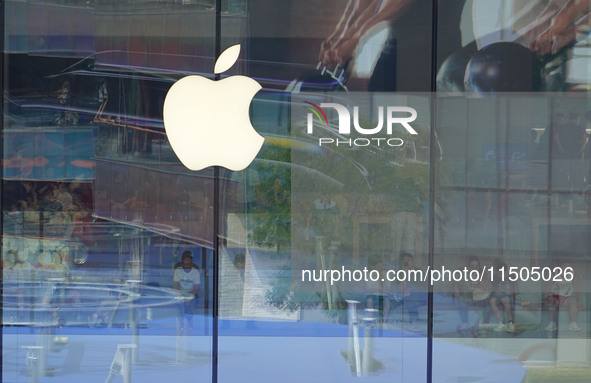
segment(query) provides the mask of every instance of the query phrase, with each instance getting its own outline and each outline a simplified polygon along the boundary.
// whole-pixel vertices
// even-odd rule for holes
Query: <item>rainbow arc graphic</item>
[[[324,122],[328,125],[327,117],[321,107],[313,103],[305,101],[308,104],[314,107],[315,108],[309,107],[305,107],[309,110],[316,115],[316,116],[322,125],[323,121],[321,117],[320,118],[320,113],[324,118]]]

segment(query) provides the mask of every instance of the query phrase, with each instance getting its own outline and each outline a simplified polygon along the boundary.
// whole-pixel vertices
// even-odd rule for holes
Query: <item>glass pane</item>
[[[170,86],[187,70],[212,72],[215,12],[206,2],[144,1],[32,1],[28,2],[6,1],[5,6],[5,47],[2,198],[3,202],[2,249],[3,272],[2,321],[2,381],[69,381],[118,379],[157,382],[173,379],[180,382],[211,381],[212,332],[213,209],[213,171],[191,172],[179,162],[166,137],[162,121],[162,103]]]
[[[440,114],[441,142],[453,142],[449,125],[475,114],[468,136],[471,149],[451,155],[437,171],[436,201],[441,201],[442,219],[435,219],[435,262],[432,268],[440,273],[434,283],[434,318],[433,375],[446,374],[458,380],[501,381],[556,381],[557,374],[564,374],[564,381],[578,381],[574,376],[588,376],[589,345],[588,288],[588,208],[586,188],[588,160],[581,149],[586,143],[585,128],[577,125],[577,113],[583,114],[589,108],[586,94],[563,95],[559,93],[490,94],[485,97],[444,96],[438,106],[447,109]],[[450,370],[450,354],[467,364],[480,366],[478,371]],[[553,151],[562,133],[569,157],[561,157]],[[572,115],[569,123],[559,115]],[[464,164],[470,164],[466,177],[460,174],[467,168]],[[559,135],[551,133],[555,128]]]
[[[588,127],[588,93],[589,75],[587,33],[589,3],[583,2],[493,1],[458,1],[456,9],[439,1],[437,61],[444,60],[437,73],[437,130],[446,166],[436,169],[435,201],[441,201],[441,215],[434,215],[434,270],[456,273],[434,283],[434,309],[433,376],[436,381],[573,382],[590,377],[588,302],[589,298],[587,245],[589,165]],[[460,36],[462,47],[450,49],[446,41]],[[452,358],[463,362],[462,368],[454,368]],[[466,366],[479,366],[471,372]]]
[[[355,270],[386,270],[402,267],[405,261],[422,270],[427,268],[428,220],[430,95],[392,93],[403,91],[430,91],[432,18],[430,1],[417,1],[405,8],[391,2],[293,2],[251,1],[246,14],[229,12],[222,17],[222,47],[240,43],[244,46],[239,63],[228,72],[244,74],[257,80],[263,87],[251,104],[251,121],[255,130],[267,138],[255,161],[244,171],[224,174],[225,184],[221,194],[224,246],[221,250],[219,369],[221,382],[243,381],[244,371],[257,375],[264,371],[265,379],[286,381],[318,380],[330,382],[354,381],[357,376],[370,376],[380,381],[420,382],[426,380],[427,287],[391,283],[301,281],[302,271]],[[358,133],[339,135],[336,110],[322,106],[324,117],[316,107],[330,102],[347,106],[353,120],[353,106],[359,106],[359,122],[363,128],[375,127],[392,106],[411,106],[418,112],[412,126],[420,132],[414,138],[399,125],[368,136]],[[314,134],[306,134],[308,112],[314,119]],[[412,261],[398,257],[403,250],[412,255]],[[375,23],[374,12],[388,21]],[[356,141],[336,146],[335,139]],[[321,139],[334,140],[328,145],[319,144]],[[236,2],[223,1],[229,10]]]

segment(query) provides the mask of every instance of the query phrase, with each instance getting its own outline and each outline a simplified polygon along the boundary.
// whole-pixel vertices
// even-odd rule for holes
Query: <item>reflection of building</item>
[[[362,93],[372,69],[348,79],[347,86],[356,93],[296,94],[283,91],[292,80],[315,82],[319,75],[315,70],[319,46],[332,31],[348,1],[223,1],[219,19],[211,1],[5,1],[3,167],[2,178],[3,352],[2,381],[20,381],[26,376],[63,382],[104,379],[124,364],[118,349],[132,348],[133,379],[150,382],[171,379],[177,381],[212,380],[212,365],[220,382],[252,380],[275,381],[350,381],[358,370],[348,351],[348,331],[358,330],[359,351],[369,344],[362,370],[377,381],[424,381],[428,372],[441,381],[538,381],[538,373],[567,383],[570,373],[588,374],[590,361],[589,268],[589,147],[569,164],[556,162],[552,116],[591,111],[585,89],[590,80],[586,70],[569,71],[568,88],[580,92],[469,97],[425,94]],[[183,75],[199,73],[212,78],[217,21],[222,23],[222,46],[241,42],[244,54],[230,72],[257,78],[264,87],[252,103],[251,121],[267,139],[256,161],[244,172],[188,171],[176,160],[164,133],[160,108],[171,84]],[[494,259],[499,258],[519,272],[511,302],[515,318],[515,332],[493,330],[503,328],[490,320],[490,291],[481,291],[460,303],[453,297],[455,283],[440,281],[433,284],[433,306],[429,306],[425,284],[415,284],[412,298],[397,280],[381,295],[391,306],[384,323],[375,324],[367,307],[367,281],[300,281],[302,268],[324,273],[370,269],[381,261],[386,269],[399,270],[399,252],[412,252],[418,270],[462,269],[472,254],[479,257],[487,279]],[[410,105],[417,110],[417,137],[403,137],[405,147],[373,146],[374,135],[353,133],[358,145],[318,146],[318,138],[348,139],[338,131],[336,114],[313,120],[314,135],[306,131],[306,102],[322,103],[325,96],[353,111],[358,105],[363,128],[376,127],[376,106]],[[184,250],[190,250],[203,280],[189,338],[179,336],[174,325],[188,299],[173,291],[173,269]],[[560,307],[552,330],[544,280],[556,276],[554,262],[570,262],[580,283],[570,300],[577,299],[579,332],[571,325],[567,304]],[[584,67],[586,44],[574,48],[575,61],[564,51],[548,64],[558,70],[544,75],[562,86],[565,65]],[[433,73],[403,73],[422,66],[406,61],[395,75],[431,83]],[[493,15],[500,18],[534,1],[498,1]],[[460,27],[466,44],[473,38],[465,32],[479,28],[465,4]],[[347,305],[358,301],[357,320],[347,326]],[[441,49],[422,45],[418,48],[429,54]],[[424,347],[430,335],[433,347]],[[433,29],[423,22],[421,30]]]

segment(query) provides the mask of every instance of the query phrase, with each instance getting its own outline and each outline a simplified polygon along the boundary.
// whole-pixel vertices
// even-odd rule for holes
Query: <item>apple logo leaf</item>
[[[240,44],[236,44],[228,48],[221,53],[216,62],[214,69],[214,74],[219,74],[224,72],[228,70],[237,61],[240,51]]]

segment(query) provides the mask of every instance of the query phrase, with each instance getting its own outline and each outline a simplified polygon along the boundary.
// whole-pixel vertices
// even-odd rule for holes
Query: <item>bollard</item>
[[[47,353],[51,346],[53,335],[53,329],[49,326],[44,326],[40,328],[39,341],[39,349],[37,365],[40,376],[45,376],[47,369]]]
[[[351,300],[347,300],[348,314],[347,320],[348,326],[348,330],[349,346],[348,350],[349,354],[349,358],[354,354],[353,337],[353,328],[357,323],[357,315],[356,310],[359,303],[358,301]]]
[[[122,371],[123,383],[131,383],[131,375],[132,355],[137,348],[135,345],[118,345],[118,349],[122,350],[123,356],[123,362]]]
[[[353,355],[354,359],[354,363],[356,376],[361,376],[361,360],[359,338],[358,326],[357,309],[358,301],[351,300],[347,300],[348,310],[349,339],[349,348],[348,357],[350,362]]]
[[[41,369],[40,360],[40,356],[43,352],[43,346],[22,346],[20,347],[26,350],[26,365],[30,374],[31,380],[32,383],[38,383],[40,377],[45,371]]]
[[[364,329],[364,339],[363,360],[362,362],[363,374],[366,375],[370,372],[370,368],[372,359],[373,349],[373,342],[374,330],[377,320],[378,310],[374,309],[365,309],[366,315],[363,319]]]

